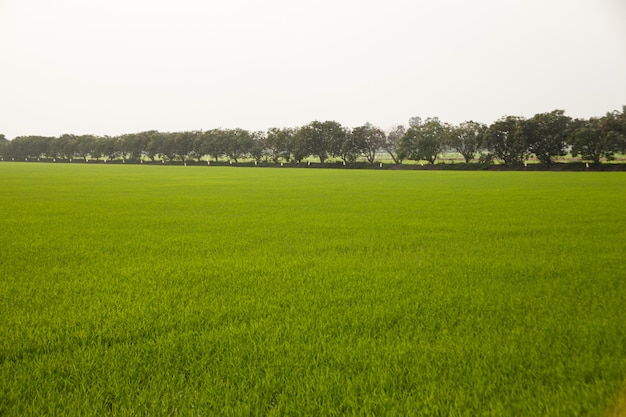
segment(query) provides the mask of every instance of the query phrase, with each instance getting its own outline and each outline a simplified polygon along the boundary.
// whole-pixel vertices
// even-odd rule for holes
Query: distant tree
[[[137,160],[144,156],[147,157],[153,162],[159,153],[159,141],[163,136],[157,130],[150,130],[136,133],[134,138],[136,142],[134,144],[132,148],[131,158]]]
[[[333,121],[326,121],[324,122],[314,121],[300,128],[297,133],[300,139],[305,146],[308,154],[317,156],[323,165],[327,158],[336,156],[340,154],[342,144],[345,138],[346,133],[346,129],[337,122]]]
[[[420,117],[414,116],[416,117],[411,117],[408,122],[410,128],[411,127],[418,127],[422,124],[422,120]]]
[[[11,141],[8,145],[8,150],[11,157],[19,160],[23,160],[27,158],[33,159],[43,157],[47,157],[49,146],[53,138],[41,136],[18,136]]]
[[[236,128],[238,129],[225,130],[225,147],[226,155],[237,163],[239,159],[249,155],[254,145],[254,141],[250,132],[244,129]]]
[[[25,149],[25,145],[24,141],[19,138],[21,137],[17,137],[10,141],[7,145],[6,154],[7,152],[7,158],[15,159],[19,160],[23,160],[28,157],[27,149]]]
[[[149,156],[148,148],[151,140],[156,131],[145,131],[143,132],[133,133],[120,136],[118,145],[120,154],[125,161],[126,159],[138,161],[144,155],[149,157],[153,160],[154,158]]]
[[[97,159],[103,157],[107,160],[115,159],[116,155],[117,138],[109,136],[96,137],[97,138],[92,156]]]
[[[485,143],[488,150],[497,158],[503,161],[505,165],[509,166],[522,164],[524,160],[528,158],[529,154],[529,149],[528,140],[523,118],[514,116],[506,116],[491,124],[487,130],[485,138]]]
[[[4,134],[0,134],[0,158],[4,158],[3,159],[8,157],[8,148],[10,141],[6,138]]]
[[[566,155],[568,127],[571,120],[568,116],[565,116],[563,110],[555,110],[549,113],[543,113],[537,114],[530,119],[524,121],[528,142],[529,151],[534,154],[541,163],[549,164],[553,163],[555,158]]]
[[[252,145],[250,149],[250,154],[257,164],[259,163],[267,156],[268,152],[266,142],[266,138],[265,133],[261,131],[251,132]]]
[[[402,164],[403,159],[399,153],[398,154],[399,149],[400,141],[406,130],[403,125],[399,125],[392,128],[388,134],[386,135],[386,139],[382,145],[382,149],[388,153],[396,164]]]
[[[373,164],[377,153],[384,145],[386,140],[386,136],[383,130],[368,123],[353,129],[352,134],[355,138],[355,141],[358,145],[359,152],[364,155],[369,163]]]
[[[443,151],[450,132],[450,127],[444,123],[440,122],[438,118],[428,118],[421,124],[410,127],[403,136],[400,143],[400,150],[399,154],[413,160],[425,160],[434,165],[437,158]]]
[[[75,138],[75,151],[74,155],[79,157],[87,161],[88,156],[94,153],[96,146],[97,142],[97,138],[93,135],[82,135]]]
[[[293,150],[293,158],[296,162],[300,163],[306,158],[311,155],[305,135],[302,132],[302,128],[297,129],[294,135]]]
[[[626,105],[624,105],[622,112],[613,112],[617,119],[616,124],[616,130],[619,134],[618,145],[618,152],[622,153],[626,153]]]
[[[354,131],[351,132],[346,130],[339,154],[339,155],[343,162],[347,164],[351,164],[355,162],[362,153],[364,148],[364,144],[361,137],[354,135]]]
[[[295,141],[295,133],[294,129],[286,128],[269,128],[266,134],[266,147],[269,157],[274,163],[278,163],[279,159],[283,159],[288,162],[289,162],[294,149]]]
[[[65,160],[73,158],[77,150],[77,142],[78,144],[77,136],[73,134],[64,134],[59,137],[53,140],[50,145],[50,156],[54,158],[55,157]]]
[[[467,121],[462,123],[458,126],[451,129],[448,144],[449,147],[462,155],[467,163],[471,162],[482,147],[487,126],[477,122],[471,121]]]
[[[203,154],[209,155],[216,163],[220,157],[224,156],[226,153],[227,132],[221,129],[212,129],[203,133],[202,138],[202,146],[200,150]]]
[[[186,162],[196,156],[195,155],[194,146],[196,138],[199,134],[199,132],[193,131],[185,131],[181,132],[171,133],[172,139],[171,137],[170,151],[174,156],[183,162]]]
[[[622,116],[617,112],[611,112],[600,118],[591,118],[587,120],[575,120],[572,124],[572,131],[571,135],[572,148],[571,152],[574,157],[580,155],[583,160],[591,161],[596,164],[600,164],[602,158],[609,161],[615,159],[615,153],[622,151],[625,147],[622,133]]]
[[[176,138],[176,132],[163,132],[163,139],[161,145],[160,156],[165,160],[170,161],[174,161],[177,155]]]

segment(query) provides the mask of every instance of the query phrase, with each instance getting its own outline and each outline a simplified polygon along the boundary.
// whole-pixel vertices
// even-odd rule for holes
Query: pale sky
[[[301,0],[0,0],[0,132],[10,139],[22,135],[59,135],[63,133],[113,135],[154,129],[163,131],[204,130],[220,127],[265,130],[270,127],[299,127],[313,120],[335,120],[350,128],[368,122],[386,129],[397,124],[406,124],[411,116],[434,117],[455,124],[468,120],[490,123],[505,115],[530,116],[560,108],[573,117],[599,116],[626,105],[626,0]]]

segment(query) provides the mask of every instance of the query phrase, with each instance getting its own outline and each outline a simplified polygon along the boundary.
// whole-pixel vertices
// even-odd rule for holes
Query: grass
[[[626,374],[626,268],[623,256],[626,252],[625,173],[367,171],[208,167],[106,166],[3,163],[0,172],[0,415],[7,415],[445,415],[458,416],[495,415],[603,415],[614,409]]]

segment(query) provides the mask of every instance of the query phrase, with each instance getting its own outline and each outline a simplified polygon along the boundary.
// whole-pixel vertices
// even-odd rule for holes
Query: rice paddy
[[[513,172],[391,171],[114,165],[1,163],[0,174],[0,416],[35,415],[125,416],[130,415],[241,416],[338,415],[501,416],[537,415],[588,416],[607,415],[617,401],[626,376],[626,174],[619,172]]]

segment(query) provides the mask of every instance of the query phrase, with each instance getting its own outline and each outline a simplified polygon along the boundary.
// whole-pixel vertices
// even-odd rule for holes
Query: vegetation
[[[214,129],[207,131],[165,132],[149,131],[112,137],[64,134],[59,137],[21,136],[9,141],[0,134],[0,158],[7,160],[63,160],[82,159],[135,161],[156,159],[183,162],[225,158],[236,163],[244,158],[253,159],[257,162],[270,161],[275,164],[292,161],[300,162],[309,157],[317,158],[321,164],[338,157],[346,164],[354,164],[360,158],[372,166],[380,153],[387,153],[397,165],[406,160],[425,161],[433,165],[443,152],[458,152],[468,164],[478,157],[481,165],[497,160],[508,166],[520,166],[534,155],[541,164],[551,165],[568,153],[583,160],[597,164],[615,159],[616,153],[626,153],[626,117],[624,112],[611,112],[600,118],[571,120],[561,109],[547,113],[540,113],[529,119],[513,116],[505,116],[489,125],[469,121],[453,126],[436,118],[410,118],[408,130],[403,126],[396,126],[387,133],[369,123],[350,129],[335,121],[313,121],[299,128],[271,128],[264,132],[251,132],[244,129]]]
[[[347,170],[200,169],[176,167],[6,163],[0,167],[0,415],[295,415],[434,415],[482,416],[557,415],[599,416],[612,407],[626,373],[625,279],[626,227],[624,173],[477,172],[430,172]]]

